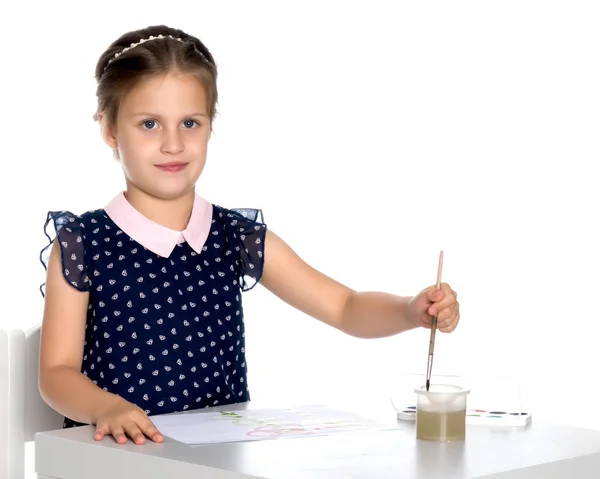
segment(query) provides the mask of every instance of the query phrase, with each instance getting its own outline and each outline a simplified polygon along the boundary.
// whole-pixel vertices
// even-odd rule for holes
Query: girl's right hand
[[[117,443],[122,444],[127,443],[127,436],[133,440],[135,444],[144,444],[146,436],[155,442],[163,442],[163,437],[143,410],[137,406],[118,396],[98,415],[96,423],[96,431],[94,439],[98,441],[103,439],[104,436],[111,435]]]

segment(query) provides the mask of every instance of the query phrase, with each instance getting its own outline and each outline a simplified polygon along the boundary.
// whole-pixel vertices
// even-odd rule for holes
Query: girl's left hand
[[[458,324],[460,317],[459,305],[456,292],[452,290],[448,284],[442,282],[440,291],[436,285],[428,287],[415,296],[410,299],[408,306],[408,318],[411,323],[420,327],[430,328],[433,317],[437,315],[438,321],[438,330],[444,333],[449,333],[455,330]]]

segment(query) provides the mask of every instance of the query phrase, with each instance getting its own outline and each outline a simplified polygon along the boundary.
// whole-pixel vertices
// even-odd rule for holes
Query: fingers
[[[99,425],[101,424],[97,425],[96,430],[94,437],[95,440],[99,441],[103,439],[105,435],[109,435],[110,434],[110,430],[108,426],[109,425]]]
[[[105,424],[101,424],[97,425],[96,432],[93,438],[98,441],[103,439],[106,436],[111,435],[118,444],[123,444],[127,442],[127,436],[136,444],[141,445],[146,442],[146,436],[155,442],[163,442],[163,437],[150,420],[145,415],[134,419],[127,419],[123,421],[118,421],[111,425]]]
[[[427,313],[431,316],[437,316],[438,324],[438,329],[442,332],[447,333],[455,330],[460,319],[460,308],[457,299],[457,295],[447,283],[442,283],[439,291],[436,287],[432,287],[428,292],[428,297],[434,302],[428,308]],[[428,325],[432,322],[427,321]]]
[[[155,442],[163,442],[163,437],[154,425],[149,419],[145,419],[140,425],[142,432],[149,438]]]
[[[127,442],[127,438],[126,438],[124,429],[121,425],[117,424],[110,428],[110,432],[116,442],[120,444],[123,444]]]
[[[441,284],[441,288],[438,290],[437,286],[432,286],[427,289],[427,297],[429,301],[434,302],[442,300],[445,296],[446,292],[444,288],[444,284]]]
[[[447,283],[442,283],[440,291],[433,287],[428,292],[428,296],[434,303],[429,307],[428,312],[432,317],[437,315],[440,320],[440,314],[443,310],[456,303],[457,296]]]
[[[438,327],[441,332],[445,333],[449,333],[455,330],[458,325],[460,319],[459,304],[458,302],[452,307],[453,311],[447,319],[445,319],[440,321],[438,317]]]
[[[132,439],[136,444],[145,444],[145,437],[137,423],[133,421],[130,421],[124,424],[124,429],[128,437]]]

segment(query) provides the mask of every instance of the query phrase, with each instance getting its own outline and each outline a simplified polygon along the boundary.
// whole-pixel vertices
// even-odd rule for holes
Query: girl
[[[241,294],[259,283],[295,308],[347,334],[365,338],[385,337],[419,327],[428,327],[432,316],[437,315],[441,332],[453,332],[460,318],[456,293],[445,283],[440,291],[432,286],[409,298],[374,292],[356,292],[310,267],[284,241],[267,228],[258,209],[233,210],[209,203],[195,192],[195,184],[203,170],[217,102],[217,71],[212,54],[199,39],[174,28],[156,26],[124,34],[101,55],[96,68],[98,106],[96,116],[103,138],[123,167],[127,187],[103,208],[77,215],[69,211],[49,211],[45,227],[55,231],[55,241],[47,231],[50,243],[42,252],[47,271],[40,357],[40,391],[46,403],[65,416],[64,427],[94,423],[97,441],[110,434],[120,444],[130,439],[141,445],[146,437],[159,442],[163,438],[147,416],[249,400],[244,343],[244,319]]]

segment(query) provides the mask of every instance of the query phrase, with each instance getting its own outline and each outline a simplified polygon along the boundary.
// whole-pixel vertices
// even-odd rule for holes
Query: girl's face
[[[139,83],[124,99],[119,108],[116,123],[113,128],[106,129],[104,133],[105,140],[112,148],[117,149],[125,175],[128,188],[135,188],[155,197],[163,199],[175,199],[191,191],[204,168],[211,128],[205,91],[199,80],[192,75],[175,72],[150,78]]]

